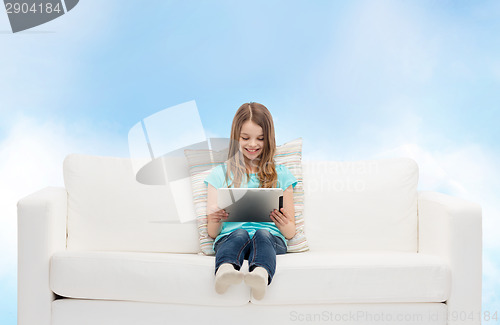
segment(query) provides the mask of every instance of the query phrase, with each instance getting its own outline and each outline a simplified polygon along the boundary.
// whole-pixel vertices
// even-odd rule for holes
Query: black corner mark
[[[63,15],[72,9],[78,4],[79,0],[3,0],[13,33],[21,31],[35,27],[57,18]]]
[[[66,0],[64,1],[65,3],[67,12],[69,12],[71,10],[78,4],[79,0]]]

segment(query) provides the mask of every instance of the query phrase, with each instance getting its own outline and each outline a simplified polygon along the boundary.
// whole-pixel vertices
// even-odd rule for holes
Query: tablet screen
[[[283,204],[283,190],[279,188],[219,188],[217,191],[217,204],[220,209],[225,209],[228,214],[228,219],[224,220],[227,222],[271,222],[270,213],[275,209],[280,209]]]

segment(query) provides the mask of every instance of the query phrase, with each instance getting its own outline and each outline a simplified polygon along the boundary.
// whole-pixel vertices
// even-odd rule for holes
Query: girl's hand
[[[290,216],[289,212],[283,208],[281,208],[281,211],[275,209],[271,212],[270,217],[271,219],[279,229],[284,226],[288,224],[291,217]]]
[[[213,211],[207,215],[207,222],[216,223],[220,223],[224,221],[228,218],[228,214],[224,209],[220,209],[216,208],[218,209],[214,209],[210,210]]]
[[[276,210],[276,209],[271,212],[270,217],[275,224],[283,235],[284,235],[286,239],[290,239],[294,237],[296,232],[295,218],[294,214],[288,210],[284,209],[286,208],[281,208],[280,211]],[[293,210],[293,205],[292,208]]]

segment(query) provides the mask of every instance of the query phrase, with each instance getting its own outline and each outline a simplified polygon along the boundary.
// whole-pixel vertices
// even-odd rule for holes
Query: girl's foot
[[[215,278],[215,289],[217,293],[222,294],[226,292],[230,285],[235,284],[241,283],[243,279],[243,275],[241,271],[236,270],[232,264],[228,263],[222,263],[219,267],[216,273]]]
[[[255,299],[260,300],[264,297],[266,290],[268,282],[268,273],[266,269],[262,267],[256,267],[250,272],[245,275],[245,283],[252,288],[252,294]]]

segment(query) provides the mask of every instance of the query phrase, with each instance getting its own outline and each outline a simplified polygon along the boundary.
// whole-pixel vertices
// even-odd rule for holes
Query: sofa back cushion
[[[418,167],[414,160],[404,158],[378,160],[346,162],[324,161],[304,161],[303,168],[305,232],[308,238],[310,250],[391,250],[417,252],[417,195]]]
[[[198,236],[194,213],[192,218],[186,222],[180,222],[170,187],[165,185],[145,185],[136,181],[130,158],[102,157],[72,154],[66,157],[63,165],[65,186],[68,193],[68,215],[67,228],[68,234],[67,243],[68,249],[81,250],[171,252],[182,253],[199,253]],[[185,167],[182,173],[188,175],[187,163],[173,165]],[[191,189],[187,188],[186,195],[191,204]]]
[[[198,232],[192,202],[193,197],[190,186],[173,194],[169,185],[145,185],[136,181],[130,158],[103,157],[72,154],[65,158],[64,165],[64,180],[68,195],[68,249],[81,250],[168,252],[187,253],[199,253]],[[382,160],[346,162],[326,161],[303,161],[303,172],[305,232],[311,250],[392,250],[417,252],[417,195],[418,167],[412,159],[400,158]],[[175,174],[189,175],[187,163],[174,162],[169,165],[184,169]],[[178,208],[180,195],[184,198]]]

